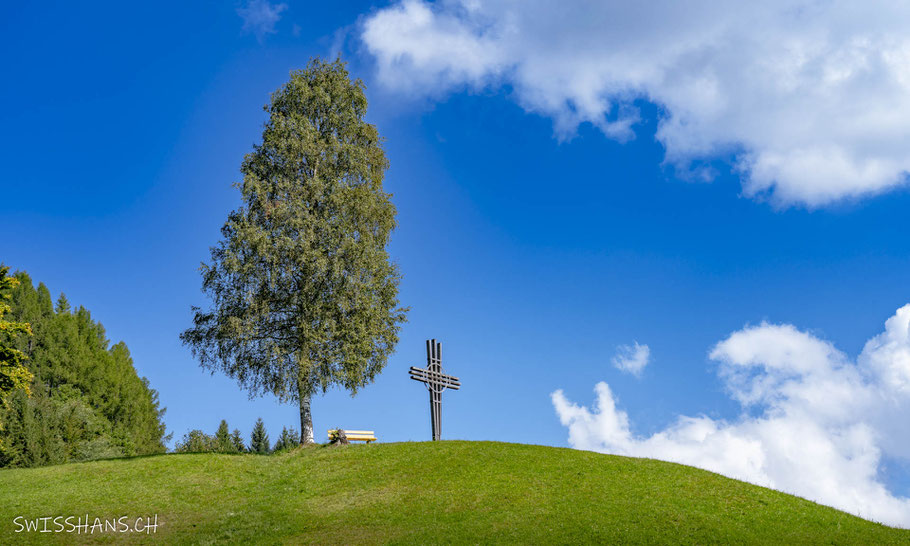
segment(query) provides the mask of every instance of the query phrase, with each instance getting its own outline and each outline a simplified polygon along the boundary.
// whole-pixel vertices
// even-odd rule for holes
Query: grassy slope
[[[798,543],[910,543],[910,531],[891,529],[801,499],[681,465],[539,446],[461,441],[455,442],[385,444],[300,449],[278,456],[234,455],[169,455],[65,465],[43,468],[0,471],[0,542],[117,542],[150,540],[185,543],[240,542],[294,543],[305,542],[480,542],[563,543],[567,542]],[[159,527],[156,535],[96,535],[13,533],[13,517],[86,514],[104,517],[158,513]]]

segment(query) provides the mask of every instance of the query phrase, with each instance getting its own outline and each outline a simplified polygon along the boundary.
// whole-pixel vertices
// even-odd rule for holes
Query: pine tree
[[[273,451],[280,451],[296,447],[300,442],[299,436],[297,433],[296,429],[292,428],[283,427],[282,432],[274,447]]]
[[[233,447],[233,452],[238,453],[242,453],[246,451],[246,447],[243,440],[241,433],[239,429],[234,429],[234,430],[231,436],[231,440]]]
[[[222,420],[220,423],[215,435],[216,450],[223,453],[230,453],[234,452],[234,444],[232,441],[226,420]]]
[[[249,449],[250,453],[267,454],[271,451],[270,444],[267,432],[265,428],[263,420],[260,417],[255,424],[251,434],[251,441]]]
[[[8,395],[18,388],[30,394],[29,386],[33,378],[32,373],[26,368],[25,363],[27,356],[20,350],[16,346],[19,336],[23,335],[28,336],[32,335],[31,327],[28,323],[3,320],[4,316],[13,309],[8,302],[12,299],[11,291],[18,286],[20,282],[17,278],[8,276],[9,267],[0,265],[0,402],[5,401]]]
[[[7,321],[2,318],[12,309],[8,302],[12,297],[9,292],[19,285],[19,280],[14,277],[8,276],[9,267],[0,265],[0,407],[7,408],[9,395],[17,390],[23,391],[26,395],[30,394],[30,385],[33,379],[33,374],[25,367],[26,355],[15,347],[20,335],[32,336],[31,328],[28,323]],[[4,422],[0,414],[0,432],[4,431]],[[3,449],[2,439],[0,439],[0,449]]]
[[[278,452],[283,450],[286,448],[285,443],[285,438],[287,435],[287,429],[285,426],[272,448],[273,452]]]
[[[71,312],[71,307],[69,302],[64,293],[61,292],[60,296],[59,296],[55,306],[55,312],[58,314],[67,314]]]
[[[29,371],[34,374],[30,396],[20,389],[10,396],[8,407],[0,407],[0,420],[9,426],[0,435],[5,450],[0,452],[0,466],[33,466],[91,459],[164,452],[167,439],[157,392],[149,386],[148,380],[137,375],[128,349],[123,342],[111,346],[100,323],[91,319],[89,311],[81,307],[74,311],[64,296],[57,300],[59,313],[54,311],[49,290],[41,283],[36,290],[28,274],[19,271],[14,279],[20,282],[12,291],[10,316],[16,322],[31,323],[32,336],[18,335],[12,347],[27,357]]]
[[[273,94],[261,142],[242,162],[241,207],[231,213],[222,229],[223,238],[211,251],[211,264],[202,265],[203,289],[214,302],[210,310],[195,309],[194,326],[180,335],[204,368],[225,372],[254,396],[271,393],[281,401],[299,403],[302,442],[313,442],[310,397],[337,384],[355,394],[381,371],[398,341],[398,332],[408,310],[398,306],[399,271],[385,250],[396,221],[396,210],[381,183],[388,164],[377,129],[364,120],[367,104],[362,81],[351,81],[343,62],[314,59],[304,70],[292,72],[290,81]]]

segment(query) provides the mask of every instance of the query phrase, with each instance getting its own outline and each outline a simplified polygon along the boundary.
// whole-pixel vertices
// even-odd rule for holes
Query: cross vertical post
[[[441,399],[443,389],[433,388],[429,389],[430,402],[431,408],[431,423],[432,437],[434,441],[441,439]],[[433,372],[441,374],[441,343],[435,340],[427,340],[427,369]]]
[[[441,410],[442,392],[447,388],[457,390],[461,387],[458,378],[443,373],[442,368],[441,343],[436,340],[427,340],[427,368],[410,367],[410,379],[424,382],[429,392],[432,440],[441,440]]]

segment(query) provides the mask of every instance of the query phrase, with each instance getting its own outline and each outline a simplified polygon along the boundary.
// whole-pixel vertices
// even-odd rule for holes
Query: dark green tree
[[[241,433],[239,429],[235,429],[231,435],[231,441],[233,445],[233,451],[236,453],[242,453],[246,451],[246,447],[243,440]]]
[[[17,278],[8,275],[9,266],[0,265],[0,402],[4,402],[14,390],[19,389],[29,393],[29,386],[33,378],[32,374],[25,365],[27,357],[17,346],[18,338],[23,335],[28,336],[32,335],[30,323],[4,320],[4,316],[13,310],[9,302],[12,298],[11,291],[21,283]]]
[[[70,313],[71,309],[69,302],[64,293],[61,292],[59,297],[55,306],[55,312],[58,314],[66,314]]]
[[[30,395],[30,385],[33,379],[33,375],[24,364],[28,357],[15,345],[21,335],[32,336],[31,328],[29,323],[4,320],[4,316],[13,309],[8,303],[12,298],[11,291],[18,286],[20,281],[14,277],[8,276],[9,267],[0,264],[0,405],[6,410],[10,394],[17,390],[23,391],[26,395]],[[0,414],[0,433],[4,428],[4,422]],[[0,438],[0,450],[4,446]]]
[[[6,424],[6,431],[0,431],[0,466],[29,466],[163,452],[167,439],[157,392],[149,387],[148,380],[137,375],[127,345],[121,342],[111,346],[102,325],[92,319],[89,311],[80,306],[74,311],[64,296],[59,298],[56,313],[48,288],[40,283],[36,289],[26,272],[18,272],[15,278],[19,285],[13,288],[9,316],[15,323],[30,323],[32,335],[15,335],[13,348],[27,357],[29,372],[34,374],[30,397],[21,389],[14,390],[5,408],[0,405],[0,421]]]
[[[261,417],[256,422],[252,431],[249,452],[260,454],[268,454],[270,451],[270,443],[268,435]]]
[[[271,393],[281,401],[299,403],[302,443],[313,442],[311,396],[336,384],[355,394],[381,371],[398,340],[398,332],[408,310],[398,305],[399,271],[385,250],[395,222],[396,209],[381,184],[388,164],[377,128],[363,120],[368,106],[361,80],[351,81],[343,61],[325,62],[316,58],[303,70],[292,72],[289,82],[272,94],[261,142],[242,162],[241,207],[230,213],[222,231],[223,238],[211,251],[211,264],[202,264],[203,290],[214,303],[207,311],[195,307],[194,326],[180,335],[204,368],[228,374],[253,396]]]
[[[289,429],[287,427],[283,427],[282,432],[275,444],[273,451],[280,451],[290,449],[299,445],[300,442],[298,433],[293,427]]]
[[[216,450],[223,453],[230,453],[234,452],[234,444],[232,440],[226,420],[222,420],[220,423],[215,435]]]

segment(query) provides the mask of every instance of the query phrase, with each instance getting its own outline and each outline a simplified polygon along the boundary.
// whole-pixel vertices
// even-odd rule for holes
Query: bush
[[[218,443],[215,437],[207,434],[202,431],[197,429],[185,434],[182,440],[177,443],[175,447],[175,452],[180,453],[193,453],[214,452],[218,451]]]

